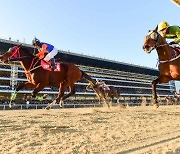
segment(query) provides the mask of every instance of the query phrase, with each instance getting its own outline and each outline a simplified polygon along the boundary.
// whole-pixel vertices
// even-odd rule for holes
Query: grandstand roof
[[[82,65],[96,67],[108,69],[111,69],[121,71],[138,73],[142,74],[146,74],[156,76],[158,76],[159,73],[157,69],[150,68],[137,65],[130,64],[121,62],[114,61],[112,60],[104,59],[96,57],[89,56],[81,54],[69,52],[70,51],[60,51],[57,56],[58,57],[59,57],[65,62],[71,62],[80,65]],[[11,47],[14,45],[20,44],[20,42],[17,42],[9,40],[0,39],[0,52],[3,51],[3,52],[9,50],[7,49]],[[33,47],[31,45],[22,43],[24,44],[22,45],[25,46],[29,48],[29,49],[33,51]]]

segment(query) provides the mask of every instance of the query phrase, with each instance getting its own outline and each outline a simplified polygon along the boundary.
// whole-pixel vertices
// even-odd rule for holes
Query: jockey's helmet
[[[169,27],[169,23],[165,21],[161,22],[158,26],[158,31],[161,31],[166,28]]]
[[[40,46],[40,40],[35,37],[32,41],[32,45],[35,46],[36,45]]]
[[[100,79],[96,79],[97,82],[102,82],[102,80]]]

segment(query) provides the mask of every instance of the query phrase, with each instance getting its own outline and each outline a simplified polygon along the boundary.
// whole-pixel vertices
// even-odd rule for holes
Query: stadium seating
[[[151,84],[152,80],[156,78],[158,74],[157,70],[140,66],[132,65],[124,63],[119,63],[115,61],[112,61],[104,59],[82,55],[64,51],[60,51],[61,55],[58,56],[64,58],[66,62],[72,62],[76,64],[79,68],[89,74],[92,78],[96,79],[100,79],[104,81],[108,86],[113,86],[117,88],[121,96],[121,100],[127,100],[132,98],[137,101],[140,97],[145,96],[149,101],[151,98]],[[0,99],[1,99],[0,103],[3,104],[9,100],[11,94],[17,85],[23,82],[27,81],[25,74],[19,63],[16,62],[12,65],[7,65],[0,63]],[[76,94],[71,98],[65,102],[71,104],[72,102],[81,104],[81,102],[86,103],[97,103],[98,99],[93,91],[89,92],[85,90],[88,83],[85,79],[83,79],[76,84]],[[174,82],[170,82],[166,84],[157,85],[157,91],[159,96],[163,97],[167,95],[173,95],[175,91],[175,86]],[[49,95],[47,99],[44,103],[50,103],[56,96],[58,91],[58,87],[54,87],[53,89],[49,88],[45,88],[44,90],[39,93],[40,95],[47,94]],[[0,43],[1,47],[4,52],[11,46],[12,46],[18,43],[16,42],[5,40],[0,39]],[[21,90],[18,95],[17,99],[17,103],[24,104],[27,102],[23,97],[25,93],[30,94],[33,90]],[[32,101],[31,104],[37,103],[41,103],[43,102]],[[89,62],[84,61],[84,56]],[[24,45],[30,47],[30,45]],[[69,56],[69,59],[65,58]]]

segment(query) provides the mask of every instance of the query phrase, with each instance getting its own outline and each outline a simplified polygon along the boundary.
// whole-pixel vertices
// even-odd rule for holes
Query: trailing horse
[[[167,96],[163,99],[165,99],[167,105],[175,105],[176,101],[174,97],[171,97]]]
[[[157,99],[156,85],[159,84],[163,83],[167,83],[172,80],[180,80],[180,53],[178,49],[175,49],[170,46],[169,45],[166,41],[157,31],[158,26],[153,31],[149,31],[148,35],[145,38],[143,48],[147,53],[151,53],[152,50],[156,49],[157,51],[158,56],[159,60],[158,59],[159,65],[158,64],[159,73],[159,77],[152,81],[152,92],[154,103],[158,107],[159,105]]]
[[[63,63],[59,64],[59,63],[56,64],[58,67],[52,72],[48,64],[44,66],[45,61],[37,59],[26,47],[22,47],[20,44],[19,46],[15,46],[9,49],[7,52],[0,56],[0,61],[4,62],[2,63],[7,63],[11,61],[19,61],[21,65],[25,72],[28,81],[19,85],[15,90],[10,100],[9,106],[11,107],[11,102],[14,101],[19,90],[24,89],[34,89],[32,93],[32,97],[38,100],[42,100],[43,98],[37,95],[38,92],[43,90],[46,87],[54,86],[58,85],[59,87],[59,91],[58,95],[54,101],[49,105],[45,108],[47,109],[51,108],[54,104],[59,102],[60,106],[61,106],[63,101],[67,98],[75,94],[75,83],[80,80],[83,76],[88,82],[92,86],[96,93],[98,93],[97,89],[97,85],[96,85],[94,80],[91,77],[81,70],[75,65],[71,63]],[[69,93],[65,95],[64,96],[64,92],[69,86]]]
[[[118,91],[115,87],[111,86],[108,86],[108,88],[104,88],[99,85],[96,83],[97,87],[98,87],[98,91],[100,91],[102,92],[98,94],[100,94],[98,97],[100,104],[102,100],[103,101],[109,106],[107,107],[110,107],[110,103],[107,102],[107,99],[110,98],[112,103],[115,97],[116,99],[117,97],[117,103],[119,103],[119,98],[120,96]],[[87,91],[91,90],[90,89],[90,83],[86,88]]]

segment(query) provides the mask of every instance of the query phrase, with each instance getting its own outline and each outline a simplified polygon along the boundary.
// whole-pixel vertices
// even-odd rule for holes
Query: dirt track
[[[44,154],[49,153],[85,153],[104,154],[127,153],[180,153],[180,106],[162,106],[156,110],[152,107],[130,107],[125,109],[119,108],[113,108],[110,110],[103,108],[92,108],[70,109],[57,109],[47,111],[45,110],[22,110],[0,111],[0,153],[21,153],[25,154],[40,153]]]

